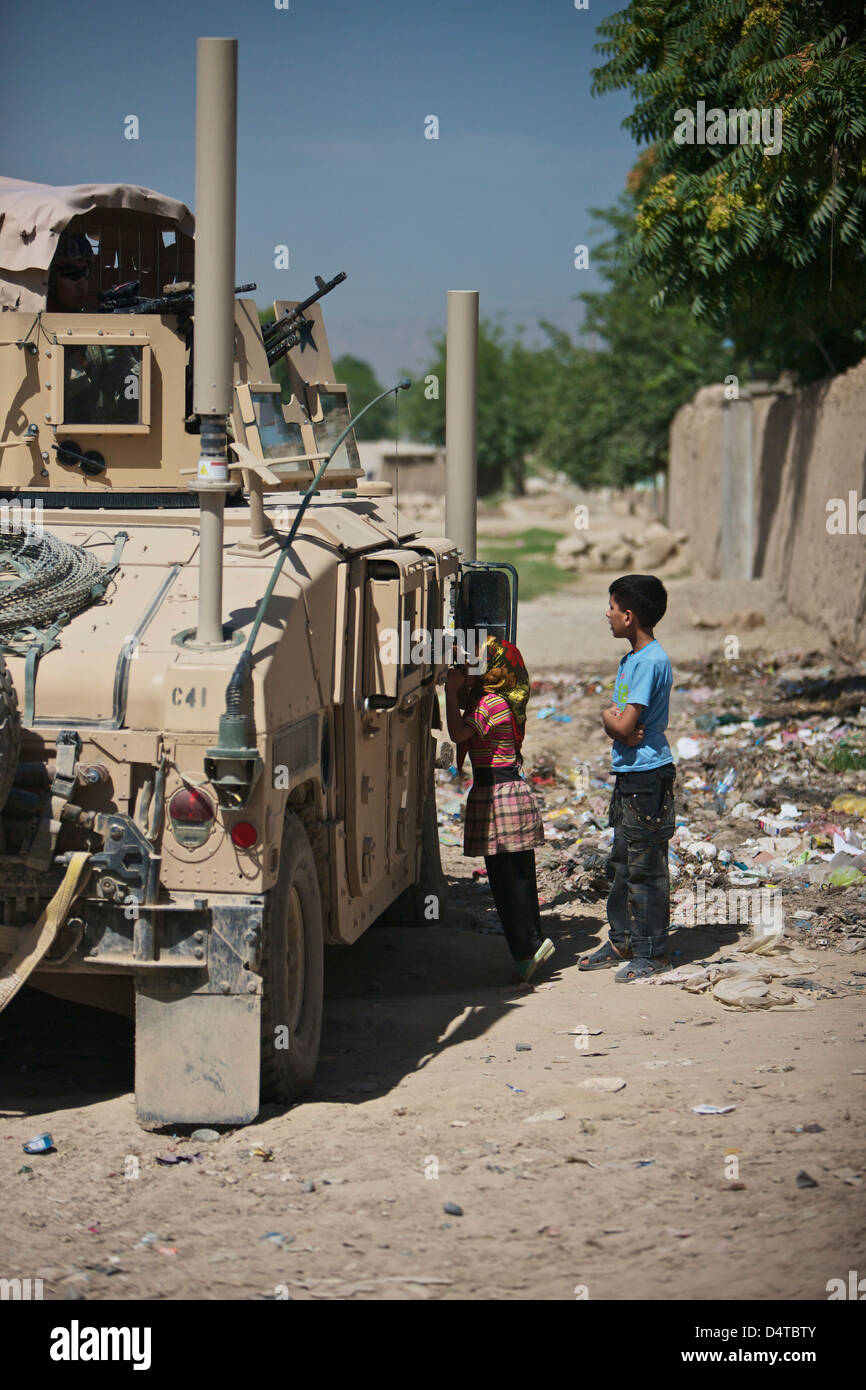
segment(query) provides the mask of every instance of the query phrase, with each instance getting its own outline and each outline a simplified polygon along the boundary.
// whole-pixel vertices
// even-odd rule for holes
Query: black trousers
[[[610,941],[622,951],[630,946],[633,956],[647,959],[666,955],[670,916],[670,891],[668,843],[675,830],[674,767],[670,764],[650,771],[617,775],[610,807],[609,823],[614,829],[614,842],[606,865],[611,884],[607,905]]]
[[[542,944],[543,938],[541,927],[537,888],[534,850],[529,850],[485,856],[489,882],[494,900],[512,957],[517,961],[530,960]]]

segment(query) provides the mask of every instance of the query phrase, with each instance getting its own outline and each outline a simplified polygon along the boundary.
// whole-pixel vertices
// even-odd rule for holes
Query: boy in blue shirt
[[[609,940],[578,963],[582,971],[620,966],[614,980],[625,983],[654,974],[666,964],[670,909],[668,843],[675,830],[674,784],[675,768],[664,731],[668,724],[672,671],[669,659],[652,632],[666,610],[667,594],[662,582],[654,576],[630,575],[617,579],[609,588],[610,601],[606,615],[613,637],[628,639],[631,649],[619,662],[614,692],[614,703],[602,712],[604,731],[612,741],[612,765],[615,781],[608,822],[614,829],[614,840],[607,866],[612,880],[607,905]]]

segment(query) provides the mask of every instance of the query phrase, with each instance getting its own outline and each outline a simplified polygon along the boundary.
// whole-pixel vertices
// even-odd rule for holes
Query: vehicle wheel
[[[0,811],[4,806],[12,786],[19,758],[20,748],[20,720],[15,690],[3,657],[0,655]]]
[[[298,1100],[313,1080],[318,1058],[323,1009],[324,946],[321,900],[313,851],[300,820],[292,813],[285,814],[278,881],[266,896],[262,968],[261,1099],[289,1102]]]

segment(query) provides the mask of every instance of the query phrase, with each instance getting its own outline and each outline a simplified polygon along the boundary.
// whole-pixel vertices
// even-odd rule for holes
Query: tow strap
[[[54,943],[76,897],[86,884],[90,874],[90,852],[80,851],[73,854],[62,883],[30,932],[24,943],[0,970],[0,1013],[7,1006]]]

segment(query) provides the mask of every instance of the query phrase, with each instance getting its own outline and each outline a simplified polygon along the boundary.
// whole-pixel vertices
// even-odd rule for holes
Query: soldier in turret
[[[126,424],[138,422],[141,359],[129,348],[107,347],[91,344],[66,351],[64,393],[64,419],[66,423],[84,423]],[[95,310],[91,288],[94,253],[89,240],[83,233],[66,232],[61,235],[49,272],[47,311],[81,313]]]

